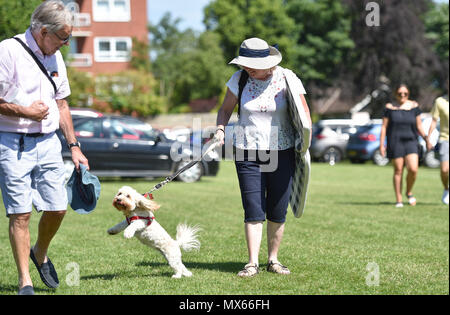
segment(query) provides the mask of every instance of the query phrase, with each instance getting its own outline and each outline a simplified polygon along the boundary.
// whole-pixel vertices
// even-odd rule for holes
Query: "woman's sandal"
[[[267,268],[268,273],[269,272],[273,272],[279,274],[288,275],[290,274],[290,270],[285,266],[284,266],[278,262],[269,261]]]
[[[237,275],[240,277],[252,277],[257,274],[259,273],[259,268],[257,264],[250,264],[250,263],[246,265],[245,264],[244,269],[242,269]]]
[[[417,202],[416,198],[411,194],[412,195],[407,195],[408,201],[411,206],[415,206]]]

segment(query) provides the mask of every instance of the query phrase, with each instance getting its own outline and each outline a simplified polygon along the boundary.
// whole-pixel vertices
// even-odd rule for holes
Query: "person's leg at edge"
[[[13,214],[9,215],[9,234],[10,242],[13,254],[18,272],[19,289],[24,287],[28,285],[32,286],[32,282],[29,271],[29,264],[30,242],[29,224],[31,213],[25,213],[23,214]]]
[[[42,215],[39,223],[38,232],[38,237],[33,249],[36,259],[39,265],[47,261],[47,252],[51,241],[55,235],[59,228],[66,213],[66,210],[59,211],[44,211]]]
[[[449,161],[445,161],[441,162],[441,172],[440,170],[441,176],[441,180],[443,184],[445,190],[449,190]]]
[[[393,181],[395,194],[397,203],[402,203],[402,183],[403,173],[404,163],[404,159],[405,158],[402,157],[398,158],[394,158],[393,160],[394,172]]]

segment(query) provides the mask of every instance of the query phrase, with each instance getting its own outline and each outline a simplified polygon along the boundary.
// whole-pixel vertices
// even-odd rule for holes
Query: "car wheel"
[[[338,148],[334,147],[330,147],[324,152],[323,157],[322,157],[325,162],[331,164],[329,165],[333,165],[341,161],[342,159],[342,155],[341,151]]]
[[[202,167],[200,162],[190,168],[186,170],[177,176],[177,180],[179,180],[186,183],[190,183],[198,181],[201,178],[202,174]],[[183,167],[190,163],[192,161],[183,161],[178,164],[177,170],[179,170]]]
[[[433,168],[437,168],[440,166],[440,162],[437,158],[436,160],[435,152],[433,151],[425,152],[424,163],[427,167]]]
[[[64,160],[65,176],[65,184],[69,180],[73,172],[75,166],[73,162],[70,160]]]
[[[389,163],[389,159],[386,157],[381,155],[381,154],[378,148],[374,153],[372,160],[373,160],[374,164],[378,165],[379,166],[384,166],[388,164]]]

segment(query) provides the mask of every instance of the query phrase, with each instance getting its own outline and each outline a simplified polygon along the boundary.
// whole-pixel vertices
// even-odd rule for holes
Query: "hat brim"
[[[270,52],[269,56],[260,58],[248,57],[239,56],[233,59],[229,64],[234,64],[254,69],[262,70],[265,69],[269,69],[279,64],[282,60],[282,56],[280,52],[274,47],[270,47]]]
[[[97,177],[89,173],[84,165],[80,164],[80,173],[78,173],[75,168],[71,177],[67,183],[67,188],[66,186],[68,200],[70,205],[73,210],[80,214],[87,214],[91,212],[95,209],[100,193],[100,183]],[[81,176],[81,182],[75,179]],[[82,193],[84,197],[80,196],[80,193]]]

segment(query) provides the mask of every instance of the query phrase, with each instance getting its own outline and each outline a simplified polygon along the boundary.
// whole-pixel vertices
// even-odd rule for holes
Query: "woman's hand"
[[[220,144],[220,145],[224,145],[225,131],[223,126],[218,126],[218,127],[214,136],[213,141],[214,141]]]
[[[386,155],[386,149],[384,145],[380,145],[380,146],[379,150],[382,157],[385,157]]]

